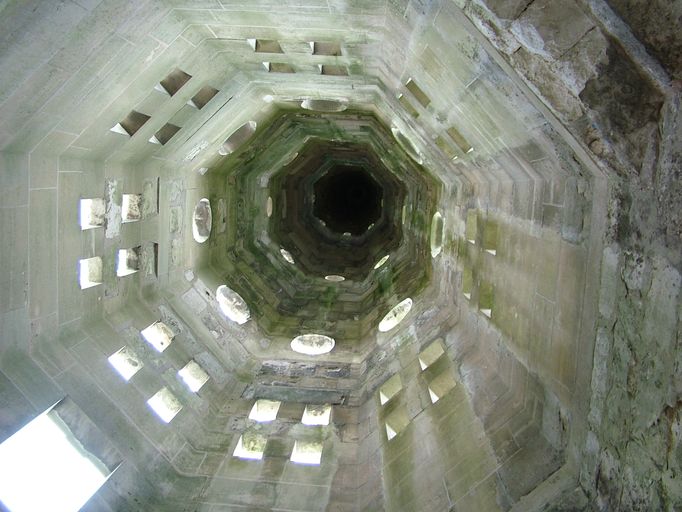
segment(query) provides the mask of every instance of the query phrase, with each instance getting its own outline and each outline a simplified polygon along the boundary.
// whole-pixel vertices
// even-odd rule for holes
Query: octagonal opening
[[[339,234],[349,233],[354,236],[362,235],[373,224],[381,217],[383,190],[367,171],[363,167],[347,165],[337,165],[315,183],[314,190],[315,195],[313,213],[320,220],[332,231]]]

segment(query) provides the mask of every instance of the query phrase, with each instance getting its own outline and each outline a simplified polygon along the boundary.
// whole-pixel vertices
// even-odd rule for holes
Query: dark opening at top
[[[362,166],[339,165],[334,167],[317,181],[314,186],[315,194],[313,212],[316,217],[324,222],[329,229],[339,234],[348,233],[354,236],[358,236],[364,233],[370,225],[376,222],[381,215],[383,190]]]

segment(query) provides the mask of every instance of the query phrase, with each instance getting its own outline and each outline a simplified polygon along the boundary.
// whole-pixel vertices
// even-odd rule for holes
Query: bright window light
[[[117,255],[117,262],[116,273],[118,277],[123,277],[138,272],[140,267],[140,261],[141,247],[139,246],[128,249],[119,249]]]
[[[319,334],[304,334],[296,337],[291,341],[291,348],[296,352],[308,355],[321,355],[329,352],[335,347],[335,340],[331,337]]]
[[[147,342],[154,347],[157,351],[162,352],[169,346],[174,336],[174,334],[170,328],[165,324],[161,322],[156,322],[141,331],[142,335]]]
[[[244,433],[239,439],[232,456],[244,459],[257,460],[262,460],[267,440],[265,437],[252,433]]]
[[[120,375],[128,382],[144,365],[138,357],[129,347],[125,346],[113,354],[108,359],[109,362]]]
[[[83,289],[89,288],[97,285],[102,284],[102,268],[103,266],[101,257],[92,257],[94,258],[83,259],[79,260],[79,280],[80,288]]]
[[[195,207],[193,215],[192,231],[194,240],[199,243],[203,243],[207,241],[210,235],[212,226],[212,214],[210,202],[207,198],[201,198]]]
[[[431,254],[433,258],[437,257],[442,251],[443,237],[444,224],[442,216],[440,212],[436,212],[433,216],[432,220],[430,236],[430,242]]]
[[[305,425],[328,425],[330,420],[331,406],[332,405],[327,404],[323,405],[306,405],[301,422]]]
[[[374,269],[378,269],[384,265],[388,260],[390,256],[391,255],[386,255],[380,259],[374,266]]]
[[[182,408],[182,406],[175,396],[165,387],[164,387],[148,400],[147,403],[162,421],[169,423],[177,414]]]
[[[340,275],[327,275],[326,277],[325,275],[325,280],[332,282],[341,282],[345,281],[345,277],[344,277]]]
[[[393,439],[397,434],[397,433],[387,422],[385,425],[387,436],[387,438],[389,441]]]
[[[280,406],[281,402],[262,399],[255,401],[249,415],[249,419],[259,422],[269,422],[275,420]]]
[[[79,510],[101,486],[106,481],[109,471],[100,461],[86,451],[64,423],[54,413],[48,412],[40,415],[6,440],[0,446],[0,500],[11,512],[34,512],[38,511],[71,512]]]
[[[267,199],[266,206],[266,214],[268,218],[272,216],[273,210],[273,200],[271,196],[270,195]]]
[[[322,451],[323,447],[321,442],[317,442],[295,441],[294,447],[290,459],[293,462],[302,464],[319,465],[321,461]]]
[[[232,321],[240,325],[246,323],[250,317],[250,310],[245,300],[236,292],[225,285],[220,285],[216,291],[216,298],[219,306],[223,314]]]
[[[405,318],[412,308],[413,302],[411,298],[406,298],[391,309],[380,322],[378,329],[381,332],[386,332],[391,330],[395,327]]]
[[[190,390],[195,393],[201,389],[201,388],[209,379],[208,375],[199,364],[192,360],[179,370],[178,374]]]
[[[94,198],[92,199],[81,199],[79,207],[80,224],[81,230],[91,229],[104,226],[105,220],[106,206],[103,198]]]

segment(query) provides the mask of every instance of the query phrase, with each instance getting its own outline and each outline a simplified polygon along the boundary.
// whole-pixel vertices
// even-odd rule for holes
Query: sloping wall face
[[[83,510],[228,510],[375,511],[675,509],[681,507],[679,440],[682,225],[679,60],[679,5],[595,0],[465,0],[426,2],[411,0],[260,2],[155,0],[131,2],[36,2],[7,3],[0,16],[0,236],[0,443],[57,401],[99,437],[109,465],[121,464]],[[374,157],[389,168],[417,169],[411,181],[396,173],[408,205],[398,213],[403,239],[359,282],[330,280],[301,271],[271,240],[272,214],[284,219],[277,172],[295,161],[310,132],[281,130],[276,141],[260,136],[282,116],[324,122],[333,143],[345,135],[330,121],[337,112],[356,142],[372,138]],[[334,349],[318,357],[294,352],[289,335],[319,330],[334,338]],[[244,289],[258,269],[245,247],[262,249],[266,291]],[[328,423],[306,425],[307,410],[331,406]],[[404,318],[385,330],[378,326],[399,316],[390,308],[410,298]],[[226,308],[220,286],[243,292],[243,298]],[[257,415],[259,400],[280,404],[267,420]],[[248,312],[241,322],[228,314],[236,303]],[[382,128],[380,137],[365,129],[371,122]],[[228,250],[245,258],[232,265]]]

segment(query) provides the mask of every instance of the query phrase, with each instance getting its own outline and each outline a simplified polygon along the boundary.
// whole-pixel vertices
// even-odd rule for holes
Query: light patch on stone
[[[109,239],[115,238],[119,236],[121,227],[122,219],[120,202],[122,200],[120,191],[118,189],[118,180],[107,179],[105,185],[106,219],[105,237]]]
[[[394,328],[405,318],[412,308],[413,302],[411,298],[406,298],[391,309],[384,317],[379,324],[378,329],[381,332],[386,332],[391,330]]]
[[[190,360],[183,368],[178,371],[178,374],[190,390],[195,393],[198,392],[209,379],[208,375],[196,361]]]
[[[419,354],[418,360],[422,371],[429,367],[435,362],[444,354],[444,350],[440,341],[441,340],[436,340],[423,350]]]
[[[402,382],[399,374],[396,374],[385,382],[379,389],[379,394],[380,404],[383,405],[400,392],[402,388]]]
[[[321,442],[311,441],[295,441],[295,443],[290,460],[295,463],[313,465],[319,465],[321,462],[322,452],[323,446]]]
[[[304,334],[296,337],[291,341],[291,348],[296,352],[308,355],[320,355],[331,352],[335,345],[335,340],[331,337],[319,334]]]
[[[225,285],[220,285],[216,291],[216,298],[221,311],[230,320],[240,325],[246,323],[250,317],[250,310],[245,300],[236,292]]]
[[[306,405],[301,421],[302,424],[311,426],[316,425],[328,425],[330,420],[331,410],[331,405],[327,404],[322,405]]]
[[[122,376],[125,381],[129,381],[140,369],[144,367],[143,363],[135,353],[133,350],[126,346],[124,346],[108,358],[108,360],[112,367]]]
[[[249,414],[249,419],[262,423],[272,421],[276,419],[279,408],[282,402],[263,399],[259,399],[254,404]]]
[[[164,387],[148,400],[147,403],[160,419],[166,423],[168,423],[179,413],[182,408],[181,404],[175,396],[165,387]]]
[[[138,272],[140,267],[140,258],[141,246],[128,249],[121,249],[117,251],[116,275],[119,277],[123,277]]]

